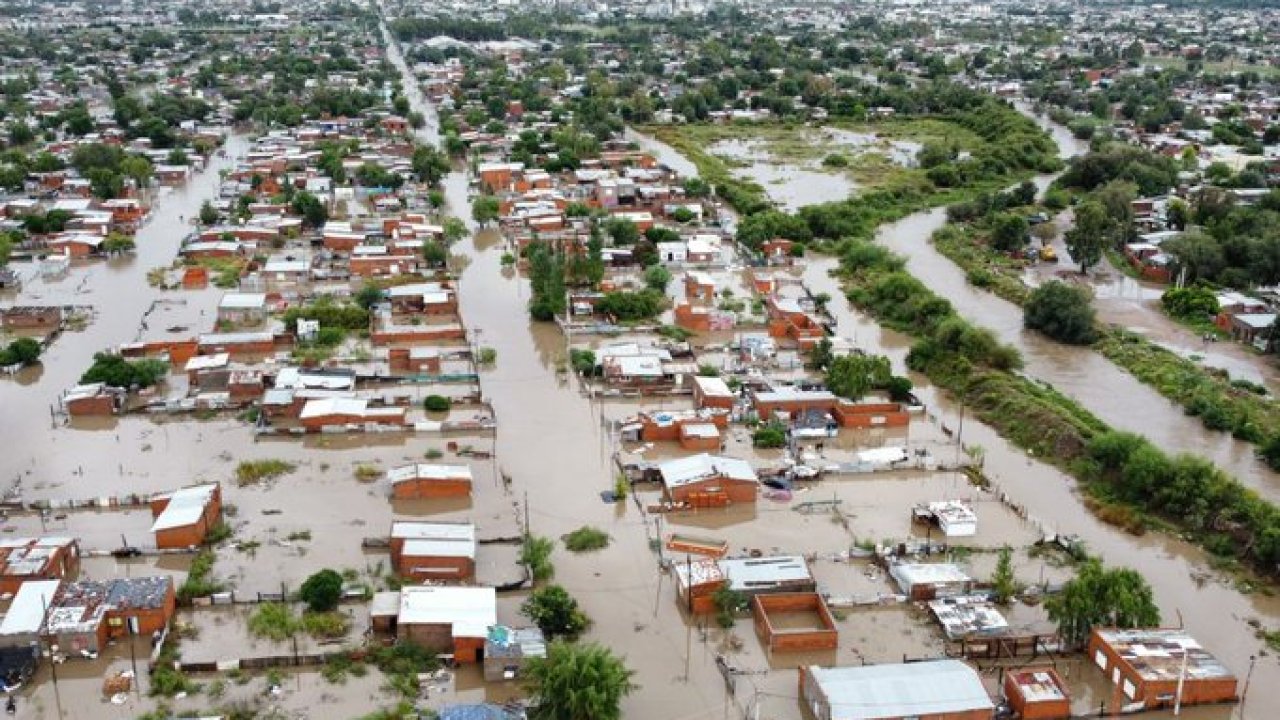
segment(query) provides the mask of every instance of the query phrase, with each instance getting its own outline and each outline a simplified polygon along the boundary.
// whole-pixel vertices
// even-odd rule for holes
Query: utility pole
[[[1173,712],[1175,717],[1179,716],[1188,662],[1188,652],[1186,647],[1183,647],[1182,657],[1175,695],[1175,702]]]

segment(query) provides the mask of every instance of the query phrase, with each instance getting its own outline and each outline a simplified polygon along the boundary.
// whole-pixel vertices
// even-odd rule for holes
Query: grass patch
[[[224,586],[212,576],[213,567],[216,562],[216,555],[211,549],[203,549],[193,559],[186,579],[178,590],[177,595],[179,602],[188,603],[194,598],[208,596],[223,591]]]
[[[420,688],[417,675],[437,670],[440,664],[434,652],[413,643],[398,643],[392,646],[375,648],[368,658],[387,678],[387,689],[408,698],[417,698]]]
[[[591,526],[583,526],[561,537],[568,551],[577,552],[587,552],[599,550],[608,546],[611,538],[608,533]]]
[[[350,628],[350,619],[345,613],[338,611],[330,611],[326,612],[305,612],[302,617],[302,628],[311,636],[320,639],[335,639],[345,637]]]
[[[248,623],[249,632],[256,637],[277,641],[285,640],[296,634],[302,627],[302,623],[286,604],[267,602],[259,605],[250,617]]]
[[[378,480],[383,474],[381,470],[375,465],[371,463],[361,463],[356,465],[353,471],[354,478],[361,482],[372,482]]]
[[[550,539],[526,533],[522,546],[519,559],[520,563],[526,566],[531,577],[536,581],[542,581],[547,580],[554,576],[554,565],[550,558],[554,548],[554,544]]]
[[[276,459],[266,459],[262,460],[241,461],[236,468],[236,477],[238,485],[243,486],[250,485],[278,478],[294,471],[297,466],[293,463]]]

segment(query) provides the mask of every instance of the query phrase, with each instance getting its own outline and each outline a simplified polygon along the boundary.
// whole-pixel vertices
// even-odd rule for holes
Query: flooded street
[[[484,230],[453,248],[465,265],[460,290],[463,313],[482,341],[498,349],[497,367],[482,374],[482,386],[498,417],[497,449],[502,467],[514,477],[513,496],[528,494],[533,532],[554,537],[587,522],[609,531],[614,541],[606,550],[583,557],[557,552],[557,576],[596,621],[590,636],[621,652],[638,672],[641,688],[624,702],[625,717],[689,719],[736,716],[754,694],[761,703],[763,717],[799,717],[793,674],[777,673],[740,684],[732,704],[713,661],[718,630],[694,631],[671,600],[670,580],[659,573],[649,543],[653,533],[631,504],[602,504],[597,493],[611,487],[610,440],[601,423],[603,408],[580,395],[555,369],[566,354],[566,341],[552,325],[531,323],[523,309],[529,297],[526,282],[501,270],[502,243],[494,230]],[[963,441],[984,447],[987,469],[1014,502],[1026,506],[1033,521],[1024,530],[1029,538],[1041,528],[1080,535],[1109,563],[1134,567],[1145,574],[1155,590],[1166,624],[1183,624],[1242,676],[1261,646],[1247,620],[1257,618],[1266,626],[1280,622],[1280,600],[1260,594],[1245,595],[1211,576],[1204,553],[1185,543],[1157,533],[1139,539],[1097,521],[1083,506],[1070,477],[1014,448],[978,421],[966,421]],[[920,626],[854,613],[841,622],[842,643],[837,657],[816,658],[821,662],[892,661],[912,653],[937,653],[936,646],[920,641]],[[836,548],[852,539],[826,521],[800,526],[743,523],[746,518],[708,517],[709,526],[693,516],[667,518],[674,524],[713,528],[736,548]],[[869,351],[885,353],[901,369],[910,340],[881,328],[842,301],[831,304],[842,334]],[[1245,718],[1264,720],[1280,702],[1280,663],[1264,657],[1257,663]],[[809,261],[803,275],[813,291],[843,295],[829,272],[835,261],[828,258]],[[835,485],[837,494],[898,504],[893,484],[873,486],[857,482]],[[921,378],[913,377],[930,409],[954,428],[959,410]],[[925,212],[892,227],[890,233],[923,241],[942,214]],[[448,200],[455,213],[466,217],[467,178],[456,172],[446,180]],[[692,169],[675,151],[644,137],[642,145],[670,166]],[[1181,717],[1221,720],[1236,713],[1229,708],[1197,708]],[[755,649],[733,660],[747,669],[766,659]],[[895,528],[855,521],[854,533],[891,532]],[[817,571],[838,581],[849,571],[819,562]],[[740,619],[734,633],[749,636],[750,628]],[[545,448],[576,448],[575,452],[546,453]],[[1059,359],[1061,372],[1073,371],[1068,359]],[[754,513],[782,512],[763,504]],[[1091,696],[1077,705],[1084,709],[1098,699]],[[1013,330],[1021,336],[1020,314]]]
[[[592,342],[528,318],[529,283],[501,261],[509,249],[496,228],[480,228],[470,219],[470,178],[458,168],[443,180],[447,206],[473,232],[450,248],[461,315],[472,343],[496,350],[496,362],[479,372],[481,389],[497,420],[497,431],[256,438],[242,419],[178,420],[133,416],[50,426],[50,408],[91,363],[93,353],[142,337],[160,338],[204,331],[223,291],[165,292],[147,286],[147,270],[170,265],[202,201],[216,195],[220,172],[245,154],[248,140],[236,134],[205,171],[158,200],[151,219],[138,235],[136,256],[79,266],[60,281],[31,280],[18,296],[20,302],[93,305],[96,316],[85,330],[65,334],[52,345],[35,382],[0,381],[1,425],[6,451],[0,459],[0,487],[20,477],[24,499],[78,499],[158,492],[199,481],[221,481],[235,540],[219,549],[215,575],[246,595],[295,586],[322,562],[376,588],[385,581],[387,553],[362,548],[361,538],[384,536],[393,517],[472,521],[480,538],[512,537],[526,516],[532,533],[557,540],[555,581],[577,598],[594,624],[585,636],[624,656],[640,687],[622,702],[625,718],[664,720],[802,717],[793,667],[810,663],[851,665],[940,656],[944,647],[930,617],[910,604],[858,607],[838,614],[839,648],[826,652],[769,655],[746,616],[724,631],[709,618],[691,618],[674,599],[673,574],[661,570],[662,535],[671,530],[722,537],[733,553],[812,554],[812,569],[822,588],[841,598],[871,598],[896,592],[881,572],[847,554],[854,542],[918,536],[907,509],[939,497],[968,499],[983,518],[975,555],[961,561],[977,577],[989,576],[1000,543],[1025,548],[1048,532],[1078,533],[1107,563],[1137,568],[1152,585],[1166,625],[1183,625],[1242,678],[1263,646],[1248,621],[1280,627],[1280,597],[1242,593],[1212,572],[1202,551],[1161,533],[1135,537],[1102,523],[1086,510],[1070,477],[1017,449],[971,416],[963,422],[963,444],[981,446],[996,493],[972,488],[958,472],[835,478],[797,492],[796,500],[838,502],[838,513],[806,513],[784,501],[654,516],[642,509],[660,498],[655,486],[640,483],[623,503],[603,503],[601,493],[615,487],[613,422],[645,407],[688,408],[688,397],[641,403],[588,396],[565,366],[570,346]],[[910,270],[972,320],[1022,349],[1031,376],[1051,382],[1117,427],[1144,433],[1166,449],[1200,451],[1273,499],[1280,498],[1280,482],[1254,462],[1250,448],[1207,430],[1092,351],[1057,345],[1021,329],[1021,310],[966,285],[963,274],[926,242],[946,214],[933,210],[882,228],[880,241],[908,257]],[[224,701],[261,701],[303,717],[356,717],[392,702],[377,671],[333,687],[316,672],[286,672],[280,693],[270,696],[261,675],[226,683]],[[97,663],[67,662],[53,684],[47,666],[24,697],[23,717],[132,718],[156,706],[144,697],[113,706],[101,698],[102,675],[130,667],[129,646],[118,642]],[[183,654],[201,661],[290,652],[286,644],[250,638],[244,607],[184,609],[177,617],[191,635]],[[809,257],[800,275],[811,291],[830,293],[837,333],[871,353],[885,354],[901,373],[911,339],[883,328],[845,303],[830,257]],[[148,533],[148,511],[70,511],[47,527],[36,514],[6,517],[3,531],[19,536],[48,532],[80,535],[87,549],[109,549],[122,533],[141,542]],[[386,468],[440,456],[470,466],[475,496],[447,500],[391,501]],[[960,428],[960,408],[920,376],[911,374],[928,413],[914,420],[906,438],[876,428],[854,436],[862,448],[908,441],[947,447],[941,427]],[[1280,705],[1280,662],[1268,655],[1257,660],[1246,708],[1192,708],[1181,714],[1191,720],[1269,720]],[[124,561],[102,556],[85,561],[84,576],[185,575],[190,556],[168,555]],[[519,686],[484,682],[474,666],[431,692],[432,702],[506,701]],[[439,124],[384,25],[389,57],[401,73],[412,107],[427,119],[418,139],[439,145]],[[284,460],[296,467],[279,479],[241,486],[234,481],[236,462]],[[593,553],[569,554],[558,538],[586,524],[609,533],[609,547]],[[1020,550],[1014,568],[1024,582],[1062,582],[1069,572]],[[482,580],[511,567],[512,546],[482,546],[475,561]],[[631,134],[664,163],[690,176],[693,165],[662,143]],[[1094,712],[1109,690],[1099,678],[1074,699],[1076,712]],[[1038,608],[1019,605],[1009,611],[1011,624],[1030,631],[1046,625]],[[510,592],[498,599],[498,619],[517,624],[524,592]],[[1083,657],[1058,664],[1067,677],[1099,675]],[[367,627],[367,605],[351,605],[353,638]],[[731,690],[716,661],[719,654],[740,671]],[[193,696],[178,703],[181,710],[208,709],[211,699]],[[490,457],[465,457],[458,447],[492,453]]]

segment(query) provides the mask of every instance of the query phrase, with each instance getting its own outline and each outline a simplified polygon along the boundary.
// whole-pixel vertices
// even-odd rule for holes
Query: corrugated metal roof
[[[958,660],[939,660],[927,662],[832,668],[809,667],[809,671],[829,702],[831,720],[870,720],[934,715],[993,709],[994,705],[974,668]]]

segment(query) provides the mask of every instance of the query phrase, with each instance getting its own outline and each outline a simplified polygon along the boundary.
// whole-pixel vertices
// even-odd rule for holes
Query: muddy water
[[[162,316],[171,311],[184,319],[172,323],[158,317],[149,325],[151,331],[162,332],[160,326],[183,322],[206,305],[211,319],[219,292],[165,294],[147,285],[146,272],[152,268],[171,265],[183,238],[192,231],[191,219],[197,216],[201,202],[216,196],[220,170],[232,167],[248,146],[241,135],[231,135],[225,144],[226,156],[211,156],[208,167],[180,188],[162,191],[145,226],[137,234],[135,255],[106,261],[86,261],[73,267],[64,279],[28,281],[15,300],[19,304],[60,304],[93,305],[95,318],[83,331],[63,333],[42,358],[40,381],[28,385],[0,380],[0,434],[8,448],[22,449],[18,452],[5,452],[0,460],[0,478],[10,479],[31,461],[53,456],[62,451],[55,433],[50,433],[50,409],[63,391],[74,385],[92,362],[92,354],[138,338],[144,317],[155,299],[179,301],[181,305],[157,307]],[[35,275],[35,267],[18,263],[15,267],[26,279]],[[101,463],[109,459],[84,457],[85,464]]]
[[[1198,419],[1186,416],[1178,406],[1089,348],[1066,346],[1022,327],[1022,308],[969,284],[960,268],[939,253],[927,239],[946,222],[945,210],[939,209],[911,216],[880,229],[878,240],[907,259],[907,269],[940,296],[949,300],[960,314],[980,326],[992,329],[1000,339],[1020,349],[1026,363],[1025,372],[1072,397],[1113,427],[1143,434],[1168,452],[1190,452],[1205,456],[1272,501],[1280,501],[1280,479],[1254,457],[1254,447],[1222,433],[1205,429]]]
[[[670,580],[656,573],[646,525],[633,506],[604,506],[596,494],[610,485],[609,447],[596,406],[573,392],[572,383],[555,377],[555,363],[564,357],[566,340],[548,326],[531,324],[522,311],[528,292],[517,278],[500,273],[501,247],[487,230],[455,249],[469,259],[459,291],[466,318],[498,352],[498,366],[484,373],[482,384],[500,419],[497,443],[502,466],[514,477],[517,498],[528,492],[532,528],[539,534],[554,536],[588,522],[609,530],[615,542],[604,552],[576,557],[557,552],[557,579],[573,592],[596,621],[590,637],[624,652],[641,686],[623,705],[627,717],[678,718],[729,717],[758,699],[766,716],[798,717],[793,674],[779,673],[740,682],[735,698],[727,698],[713,659],[725,636],[714,630],[684,631],[689,626],[670,600]],[[1069,477],[1015,449],[988,428],[970,419],[965,426],[964,440],[985,447],[987,466],[1005,490],[1051,530],[1081,533],[1108,562],[1138,568],[1151,580],[1167,621],[1179,619],[1242,676],[1260,645],[1244,620],[1257,617],[1267,624],[1280,623],[1280,600],[1242,594],[1206,577],[1205,557],[1193,547],[1165,536],[1132,537],[1096,521],[1083,507]],[[840,627],[844,638],[837,662],[884,661],[938,651],[919,620],[886,621],[852,613]],[[803,548],[832,548],[848,538],[830,522],[741,523],[705,515],[669,518],[672,524],[711,528],[730,536],[733,546],[795,548],[801,536]],[[843,303],[834,303],[841,334],[856,339],[862,347],[890,355],[900,369],[910,340],[884,330]],[[1248,717],[1262,720],[1280,701],[1280,664],[1263,658],[1254,674]],[[742,620],[731,635],[745,636],[745,649],[731,661],[749,670],[767,663]],[[818,290],[840,295],[838,284],[826,274],[834,262],[824,259],[808,266],[805,278]],[[467,178],[456,173],[447,179],[448,200],[456,213],[465,217]],[[925,400],[955,428],[957,409],[918,377]],[[750,512],[781,520],[794,514],[762,505]],[[1222,719],[1231,711],[1214,709],[1183,716]],[[671,167],[678,167],[671,152],[659,155]]]

